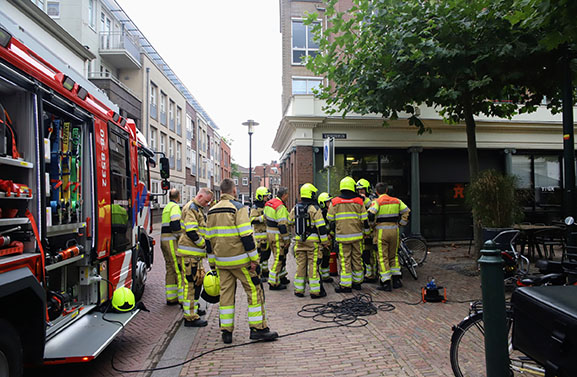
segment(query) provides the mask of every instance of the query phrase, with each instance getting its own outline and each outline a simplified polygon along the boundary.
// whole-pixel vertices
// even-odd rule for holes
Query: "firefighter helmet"
[[[214,304],[220,302],[220,280],[218,275],[216,271],[210,271],[205,274],[203,281],[203,289],[201,293],[201,296],[206,302]]]
[[[356,184],[356,188],[357,190],[361,189],[365,189],[367,195],[368,194],[370,193],[370,183],[366,179],[362,178],[358,180]]]
[[[354,179],[348,176],[347,176],[340,181],[340,190],[347,190],[355,192],[355,189],[356,183]]]
[[[316,194],[318,190],[315,186],[309,183],[306,183],[301,186],[300,190],[300,194],[301,198],[316,199]]]
[[[326,202],[330,201],[332,199],[328,193],[326,192],[322,192],[318,197],[318,202],[321,208],[325,208],[326,206]]]
[[[125,287],[120,287],[115,290],[112,297],[112,306],[116,311],[121,312],[127,312],[135,308],[135,297],[133,293],[129,288]]]
[[[271,195],[270,191],[266,187],[262,186],[257,188],[255,193],[255,197],[257,201],[264,201],[266,197]]]

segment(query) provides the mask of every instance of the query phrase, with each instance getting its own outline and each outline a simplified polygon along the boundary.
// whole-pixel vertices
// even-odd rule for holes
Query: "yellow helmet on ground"
[[[219,302],[220,298],[220,280],[218,275],[216,271],[210,271],[205,274],[203,281],[203,289],[201,293],[201,296],[206,302],[214,304]]]
[[[260,187],[258,187],[255,192],[255,197],[257,201],[264,201],[266,197],[271,195],[270,191],[266,187],[262,186]]]
[[[127,312],[132,310],[135,306],[135,297],[133,293],[129,288],[125,287],[118,287],[114,292],[112,298],[112,306],[116,311],[121,312]]]
[[[325,208],[326,206],[326,202],[330,201],[333,198],[326,192],[322,192],[318,197],[318,202],[321,208]]]
[[[355,192],[355,189],[356,183],[354,179],[348,176],[347,176],[340,181],[340,190],[347,190]]]
[[[300,194],[301,198],[316,199],[316,193],[318,190],[315,186],[309,183],[306,183],[301,186],[300,190]]]
[[[370,190],[370,182],[367,180],[363,178],[362,178],[358,180],[356,184],[356,188],[357,190],[361,189],[365,189],[367,194],[369,194]]]

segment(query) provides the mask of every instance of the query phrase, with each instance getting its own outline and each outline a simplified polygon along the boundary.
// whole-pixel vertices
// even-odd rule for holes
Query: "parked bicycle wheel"
[[[482,318],[482,312],[478,312],[464,319],[463,321],[453,328],[453,334],[451,339],[450,356],[450,361],[453,372],[456,377],[479,377],[486,376],[486,367],[484,337],[484,324]],[[507,316],[508,341],[509,347],[509,355],[511,364],[511,376],[544,376],[544,369],[538,364],[520,352],[512,349],[512,312],[508,311]]]
[[[402,241],[411,252],[413,257],[420,267],[425,261],[427,257],[428,251],[428,246],[424,240],[418,237],[412,236],[403,239]]]
[[[406,250],[406,248],[402,243],[401,246],[398,251],[399,263],[406,268],[414,279],[417,281],[418,277],[416,269],[417,263],[414,259],[410,254],[410,252]]]

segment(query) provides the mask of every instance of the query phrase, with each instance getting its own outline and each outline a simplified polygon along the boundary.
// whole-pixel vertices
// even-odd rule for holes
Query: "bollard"
[[[497,250],[494,241],[486,241],[481,252],[482,256],[479,260],[481,272],[481,282],[483,306],[483,316],[485,336],[485,342],[486,374],[489,377],[501,377],[509,375],[508,335],[506,320],[506,312],[504,286],[503,262],[500,254],[500,250]]]
[[[330,276],[338,276],[337,259],[335,251],[330,253],[329,265],[330,271]]]

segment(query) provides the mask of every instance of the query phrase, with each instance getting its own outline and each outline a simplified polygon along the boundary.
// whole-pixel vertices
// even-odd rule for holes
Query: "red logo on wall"
[[[464,186],[461,184],[456,184],[453,188],[454,193],[453,198],[455,199],[460,198],[464,199]]]

